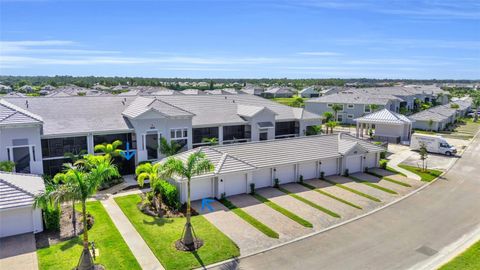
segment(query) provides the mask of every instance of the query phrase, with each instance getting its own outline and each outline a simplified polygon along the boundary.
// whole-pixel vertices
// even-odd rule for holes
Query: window
[[[347,117],[349,119],[353,119],[354,115],[352,114],[348,114]]]
[[[365,114],[366,113],[370,113],[371,112],[371,108],[370,105],[363,105],[365,106],[364,109]]]
[[[187,139],[188,137],[188,129],[186,128],[182,128],[184,129],[171,129],[170,132],[171,138],[172,140],[176,140]]]
[[[224,126],[223,129],[223,140],[235,140],[249,138],[249,134],[247,137],[247,133],[246,126],[242,125],[237,125],[239,126]]]
[[[343,122],[343,115],[342,114],[338,114],[337,117],[337,121],[339,122]]]
[[[450,145],[447,143],[440,143],[440,147],[443,148],[450,148]]]
[[[292,122],[276,122],[275,125],[275,136],[287,135],[294,134],[299,134],[299,126],[298,122],[294,121],[290,121]]]
[[[202,140],[205,138],[218,138],[219,134],[219,128],[217,127],[209,127],[205,128],[196,128],[192,130],[193,134],[193,142],[194,144],[198,143],[202,143]]]
[[[331,108],[333,105],[334,104],[327,104],[327,107]]]
[[[86,135],[81,137],[72,137],[62,138],[46,139],[42,139],[42,155],[44,158],[53,157],[63,157],[65,153],[69,152],[72,153],[78,153],[82,150],[87,150],[87,139]]]
[[[349,104],[348,103],[347,108],[352,109],[354,108],[354,104]]]

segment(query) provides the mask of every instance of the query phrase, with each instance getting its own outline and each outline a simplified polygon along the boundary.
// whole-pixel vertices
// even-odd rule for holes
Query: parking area
[[[256,190],[256,194],[275,204],[279,207],[311,223],[311,227],[303,226],[297,222],[290,216],[253,196],[248,194],[244,194],[227,197],[228,201],[258,222],[278,233],[278,238],[269,237],[251,223],[247,222],[245,218],[230,210],[220,202],[216,201],[210,203],[214,211],[202,208],[201,200],[192,203],[193,207],[208,220],[227,235],[239,246],[241,254],[245,255],[324,229],[366,213],[402,197],[426,183],[387,171],[379,169],[372,169],[369,174],[363,173],[354,174],[350,177],[340,176],[330,176],[323,180],[317,179],[307,180],[302,183],[291,183],[283,185],[279,188],[269,187]],[[386,190],[394,191],[393,195]],[[384,176],[391,180],[385,180]]]
[[[26,233],[28,234],[17,235],[4,238],[0,238],[0,269],[18,270],[33,269],[38,269],[38,261],[36,252],[35,237],[33,233]]]

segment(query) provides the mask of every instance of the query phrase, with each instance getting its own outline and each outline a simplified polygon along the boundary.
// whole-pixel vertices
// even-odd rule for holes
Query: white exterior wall
[[[270,168],[264,168],[252,172],[252,179],[255,184],[255,188],[259,188],[272,186],[273,184],[272,169]]]
[[[334,175],[338,174],[338,159],[329,159],[327,160],[321,160],[320,168],[320,172],[324,171],[325,176]]]
[[[0,128],[0,161],[8,160],[7,151],[7,147],[13,146],[12,140],[17,139],[28,139],[28,145],[35,147],[35,160],[34,162],[32,149],[30,146],[30,167],[31,173],[36,174],[43,174],[42,152],[41,141],[41,126],[37,125],[38,126],[22,127],[4,127]]]
[[[378,136],[397,137],[401,137],[401,140],[407,140],[409,136],[409,124],[398,125],[380,124],[375,124],[375,135]]]
[[[19,234],[32,232],[37,233],[43,231],[42,213],[40,209],[34,209],[30,206],[22,207],[0,210],[0,237],[5,237]]]
[[[264,110],[248,120],[251,126],[251,140],[253,141],[257,141],[259,140],[259,136],[260,130],[258,127],[257,123],[262,122],[271,122],[275,125],[275,115],[274,113],[268,110]],[[268,140],[271,140],[275,139],[275,126],[267,129],[268,131]]]

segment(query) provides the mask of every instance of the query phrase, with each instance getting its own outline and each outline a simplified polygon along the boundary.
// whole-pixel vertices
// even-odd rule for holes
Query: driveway
[[[392,201],[398,198],[400,196],[392,194],[391,194],[373,187],[369,186],[365,184],[356,182],[351,179],[347,177],[341,176],[327,176],[326,179],[335,183],[344,185],[345,186],[350,188],[361,192],[374,197],[381,200],[383,204],[384,203],[387,203]]]
[[[281,242],[278,239],[270,238],[245,221],[234,213],[228,210],[227,208],[217,201],[210,202],[210,206],[214,209],[211,212],[206,206],[202,212],[201,208],[202,208],[201,200],[192,202],[192,206],[197,212],[201,214],[210,222],[236,243],[240,249],[241,255],[246,255],[261,250],[265,249]]]
[[[389,181],[385,180],[369,174],[365,173],[354,173],[356,174],[352,174],[352,177],[369,182],[396,192],[400,195],[404,195],[410,193],[413,189],[412,187],[408,187]]]
[[[12,236],[0,239],[0,269],[17,270],[34,270],[38,269],[38,261],[36,251],[35,238],[33,233],[29,233],[20,235]]]

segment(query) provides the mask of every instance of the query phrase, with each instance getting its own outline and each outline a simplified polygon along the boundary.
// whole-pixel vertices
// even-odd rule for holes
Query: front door
[[[259,140],[262,141],[268,140],[268,132],[266,131],[264,132],[260,132],[259,135]]]
[[[26,147],[16,147],[12,148],[13,156],[13,162],[15,162],[15,171],[19,173],[30,173],[30,150],[28,146],[24,146]]]
[[[159,137],[157,132],[153,133],[147,133],[145,136],[145,142],[147,153],[147,159],[150,160],[154,160],[158,159],[159,138]]]

